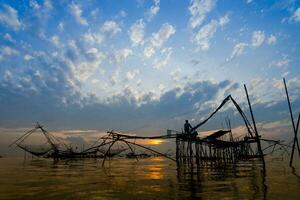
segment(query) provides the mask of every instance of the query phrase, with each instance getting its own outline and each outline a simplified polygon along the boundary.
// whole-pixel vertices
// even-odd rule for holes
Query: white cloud
[[[263,31],[254,31],[252,34],[252,46],[254,47],[258,47],[262,45],[265,40],[265,35]]]
[[[97,43],[101,43],[103,39],[103,37],[96,37],[96,35],[90,32],[86,32],[88,33],[84,33],[82,36],[82,40],[87,43],[92,45],[93,44]]]
[[[253,0],[246,0],[246,3],[249,4],[253,2]]]
[[[272,82],[272,86],[277,89],[283,89],[283,84],[282,79],[274,79]]]
[[[162,50],[162,54],[165,54],[165,57],[161,60],[155,60],[155,62],[153,68],[156,69],[160,69],[168,64],[169,60],[170,60],[172,53],[172,49],[170,48],[166,48]]]
[[[227,62],[231,61],[236,58],[243,54],[245,49],[248,45],[249,44],[243,43],[239,43],[235,45],[231,54],[230,58],[226,60],[228,61]]]
[[[190,20],[190,25],[193,29],[201,25],[203,22],[207,14],[212,11],[216,4],[216,0],[191,0],[190,4],[189,9],[191,15]]]
[[[210,47],[210,41],[214,35],[216,31],[219,24],[218,23],[216,20],[212,20],[211,22],[205,25],[199,30],[195,36],[195,41],[197,45],[198,45],[201,50],[208,50]]]
[[[114,21],[105,21],[98,31],[94,32],[89,31],[83,34],[81,39],[87,44],[92,45],[99,44],[114,36],[116,34],[122,31],[119,25],[119,24]]]
[[[43,5],[42,7],[39,3],[38,5],[38,2],[34,0],[30,0],[29,4],[31,8],[32,8],[37,11],[42,12],[46,11],[47,9],[48,11],[51,10],[53,7],[51,1],[52,0],[45,0]],[[41,9],[46,9],[43,11],[41,11]]]
[[[172,35],[176,32],[175,28],[171,25],[167,23],[166,23],[162,25],[160,29],[157,33],[153,33],[149,43],[147,47],[144,50],[144,55],[148,58],[150,58],[155,52],[156,48],[160,48],[171,36]]]
[[[230,20],[227,14],[219,19],[219,21],[215,20],[212,20],[207,24],[201,27],[194,37],[194,40],[197,45],[200,49],[204,51],[209,49],[211,45],[211,40],[219,27],[224,27]]]
[[[17,50],[8,46],[2,46],[0,49],[0,60],[2,60],[7,57],[13,56],[14,55],[18,55],[19,53]]]
[[[249,86],[249,90],[256,91],[256,92],[252,94],[253,98],[253,104],[259,104],[267,108],[268,107],[273,106],[281,101],[282,101],[281,95],[282,96],[281,90],[274,90],[274,85],[275,87],[274,80],[274,79],[266,77],[262,77],[258,75],[256,77],[251,80]]]
[[[30,60],[34,58],[29,54],[25,54],[24,56],[24,60],[29,61]]]
[[[111,62],[119,63],[123,62],[133,53],[131,49],[123,48],[125,49],[120,49],[115,51],[112,56],[111,58]]]
[[[55,36],[52,36],[50,40],[52,44],[56,45],[54,46],[59,46],[60,41],[58,36],[57,35],[53,35]]]
[[[219,19],[219,25],[222,27],[226,25],[228,23],[229,23],[230,20],[228,14],[224,16]]]
[[[171,25],[167,23],[166,23],[162,25],[162,26],[158,32],[153,34],[152,37],[151,42],[153,46],[157,47],[161,47],[163,43],[167,41],[169,37],[175,33],[176,32],[175,28]]]
[[[98,31],[94,32],[89,31],[85,33],[81,36],[81,40],[85,42],[87,44],[92,45],[99,44],[114,36],[116,34],[122,31],[119,25],[119,24],[114,21],[105,21]]]
[[[126,17],[127,15],[126,11],[122,10],[119,12],[119,15],[122,17]]]
[[[114,35],[122,31],[121,30],[121,29],[118,23],[112,20],[108,21],[105,21],[101,28],[101,31],[104,33],[110,34]]]
[[[9,33],[7,33],[4,35],[4,39],[10,42],[14,43],[15,41]]]
[[[82,10],[78,4],[73,3],[69,6],[71,14],[74,16],[76,21],[81,25],[86,25],[84,26],[88,25],[88,23],[86,19],[82,16]]]
[[[151,45],[147,46],[144,50],[144,54],[146,58],[150,58],[155,52],[155,48]]]
[[[46,9],[51,10],[53,8],[52,5],[51,0],[45,0],[44,2],[44,6]]]
[[[112,86],[113,86],[119,82],[120,70],[120,68],[117,68],[114,72],[110,77],[110,79],[109,79]]]
[[[284,59],[279,61],[276,63],[276,67],[277,66],[281,68],[283,67],[283,68],[287,67],[290,62],[290,60],[288,59]]]
[[[4,72],[3,79],[6,81],[8,81],[12,79],[12,75],[11,71],[7,70]]]
[[[92,82],[90,83],[97,84],[101,81],[98,79],[94,79],[90,81]]]
[[[92,19],[96,19],[99,12],[99,8],[95,8],[97,9],[93,9],[91,12],[91,16],[94,18]]]
[[[174,71],[170,72],[170,75],[174,82],[178,82],[180,80],[181,72],[182,72],[181,68],[176,68]]]
[[[87,60],[84,61],[80,61],[76,67],[75,74],[78,80],[83,81],[84,81],[90,77],[92,75],[93,75],[97,68],[101,66],[100,65],[104,59],[105,57],[103,53],[101,52],[96,48],[92,48],[87,51],[87,56],[86,54]]]
[[[31,7],[36,10],[40,9],[42,7],[34,0],[30,0],[29,4],[30,6]]]
[[[300,22],[300,7],[298,8],[297,8],[290,19],[291,20],[295,21],[296,22]]]
[[[38,1],[36,0],[30,0],[29,4],[30,8],[31,8],[29,13],[25,13],[25,14],[30,16],[31,20],[26,20],[27,24],[26,28],[35,31],[39,36],[40,37],[44,39],[48,39],[47,38],[45,34],[45,31],[43,27],[41,27],[41,24],[46,25],[48,20],[51,16],[52,12],[51,12],[53,8],[51,0]]]
[[[165,92],[163,91],[167,88],[166,87],[164,84],[160,83],[158,87],[158,88],[160,92]]]
[[[133,45],[135,46],[136,45],[143,44],[144,42],[144,33],[145,25],[142,19],[141,19],[137,21],[130,27],[129,32],[130,40],[131,40]]]
[[[126,78],[129,82],[129,80],[133,80],[140,72],[138,69],[134,69],[136,70],[128,71],[126,74]]]
[[[268,37],[267,42],[267,44],[272,45],[276,43],[277,42],[277,38],[272,34]]]
[[[287,81],[287,85],[289,88],[291,90],[295,88],[299,88],[300,84],[300,78],[299,77],[295,77]]]
[[[148,22],[149,21],[151,21],[155,15],[159,12],[160,8],[160,0],[154,0],[154,6],[153,4],[147,12],[146,13]]]
[[[59,22],[58,27],[60,31],[64,31],[64,23],[63,22]]]
[[[3,5],[3,9],[0,13],[0,23],[2,23],[12,28],[13,30],[18,31],[21,27],[22,25],[20,21],[19,22],[18,14],[17,10],[16,10],[10,6],[6,4]]]
[[[94,74],[97,69],[99,69],[101,64],[105,58],[105,55],[98,49],[94,47],[89,47],[83,48],[77,45],[76,41],[72,40],[70,40],[67,45],[65,50],[64,48],[63,51],[65,52],[69,52],[73,55],[70,57],[65,56],[64,53],[60,54],[59,53],[56,57],[62,60],[60,61],[62,62],[69,67],[71,73],[75,80],[80,82],[81,83],[85,81]],[[69,80],[73,82],[74,82],[74,80]],[[76,83],[73,83],[73,85],[76,85]]]
[[[291,60],[287,57],[289,56],[283,55],[281,59],[276,61],[272,61],[270,65],[271,67],[274,66],[280,69],[286,69],[288,66]]]

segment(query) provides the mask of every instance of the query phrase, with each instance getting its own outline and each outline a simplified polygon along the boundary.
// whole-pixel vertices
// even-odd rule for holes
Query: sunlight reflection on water
[[[199,169],[190,167],[177,169],[176,163],[159,157],[142,159],[138,162],[130,159],[112,159],[103,169],[101,166],[101,161],[91,160],[63,161],[55,162],[51,160],[28,160],[24,162],[22,159],[10,158],[4,158],[0,159],[0,199],[191,199],[195,198],[212,199],[298,199],[300,194],[300,179],[297,173],[300,172],[299,164],[293,169],[288,166],[287,162],[279,159],[271,158],[267,159],[267,172],[266,177],[263,176],[261,167],[254,162],[250,162],[241,164],[236,168],[233,167],[221,168],[214,166]]]

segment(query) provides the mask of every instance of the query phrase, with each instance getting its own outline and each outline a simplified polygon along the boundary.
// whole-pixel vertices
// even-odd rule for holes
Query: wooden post
[[[299,115],[297,124],[297,128],[295,125],[294,119],[291,106],[290,100],[288,92],[286,82],[284,77],[283,80],[285,88],[286,95],[288,103],[289,110],[292,123],[294,133],[294,137],[292,150],[290,159],[290,163],[289,163],[291,167],[293,161],[294,153],[295,146],[297,145],[298,153],[300,157],[300,151],[297,135],[299,124],[300,112]]]
[[[257,130],[256,123],[254,117],[254,115],[252,109],[251,104],[248,93],[246,85],[244,83],[244,87],[246,94],[248,103],[251,116],[252,119],[255,132],[255,135],[258,149],[258,153],[260,154],[263,164],[263,165],[265,169],[265,164],[263,152],[261,146],[260,140],[259,136],[260,137]]]
[[[178,163],[179,159],[179,140],[177,135],[176,137],[176,160]]]
[[[299,113],[296,127],[296,131],[295,134],[297,135],[298,134],[300,119],[300,111]],[[300,149],[298,141],[298,140],[297,138],[297,142],[299,157],[300,155]]]

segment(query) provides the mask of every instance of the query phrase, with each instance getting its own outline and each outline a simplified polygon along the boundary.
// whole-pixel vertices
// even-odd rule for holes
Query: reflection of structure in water
[[[236,164],[231,164],[224,166],[219,166],[214,164],[214,162],[208,162],[209,167],[205,166],[205,167],[198,165],[178,165],[177,170],[177,176],[180,183],[181,189],[191,192],[191,196],[195,198],[205,197],[205,191],[217,190],[225,192],[223,198],[227,195],[232,196],[226,193],[232,192],[236,195],[241,195],[239,199],[261,199],[266,199],[267,191],[267,187],[265,183],[266,175],[261,162],[250,160],[252,161],[247,161]],[[229,181],[232,184],[228,184]],[[211,187],[217,187],[212,189]]]

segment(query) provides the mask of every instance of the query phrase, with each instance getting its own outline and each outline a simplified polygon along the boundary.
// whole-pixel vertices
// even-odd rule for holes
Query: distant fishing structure
[[[57,159],[98,158],[102,158],[102,165],[104,165],[106,160],[111,157],[116,156],[126,151],[131,151],[126,157],[138,160],[140,157],[147,156],[147,154],[140,155],[134,150],[137,148],[142,149],[155,155],[162,156],[177,163],[178,166],[189,165],[205,166],[214,164],[220,166],[237,163],[241,161],[245,161],[253,159],[259,159],[265,169],[264,151],[272,147],[272,154],[278,147],[288,153],[289,146],[284,144],[279,140],[274,140],[263,138],[259,135],[246,85],[244,85],[245,92],[251,117],[252,124],[240,106],[231,95],[228,95],[215,110],[205,119],[193,127],[186,122],[184,131],[177,131],[167,130],[167,135],[153,136],[137,136],[133,134],[123,134],[112,130],[108,131],[106,135],[100,137],[94,144],[87,148],[80,151],[67,144],[44,129],[41,125],[37,123],[34,129],[27,132],[11,144],[16,146],[28,153],[37,157],[41,157]],[[231,102],[243,121],[246,131],[243,135],[235,138],[232,132],[230,119],[226,119],[227,129],[223,130],[219,130],[204,137],[199,137],[197,130],[206,123],[224,106]],[[145,145],[138,143],[137,140],[156,140],[154,139],[165,140],[175,140],[176,148],[176,157],[158,151]],[[292,151],[290,161],[290,166],[292,164],[295,146],[297,145],[299,156],[300,150],[297,135],[299,126],[300,114],[298,118],[297,125],[295,125],[287,89],[285,79],[284,82],[294,133],[294,137]],[[32,134],[39,130],[46,139],[47,144],[39,147],[35,147],[23,144]],[[270,144],[266,148],[262,149],[262,141]],[[119,144],[127,146],[120,148]]]

